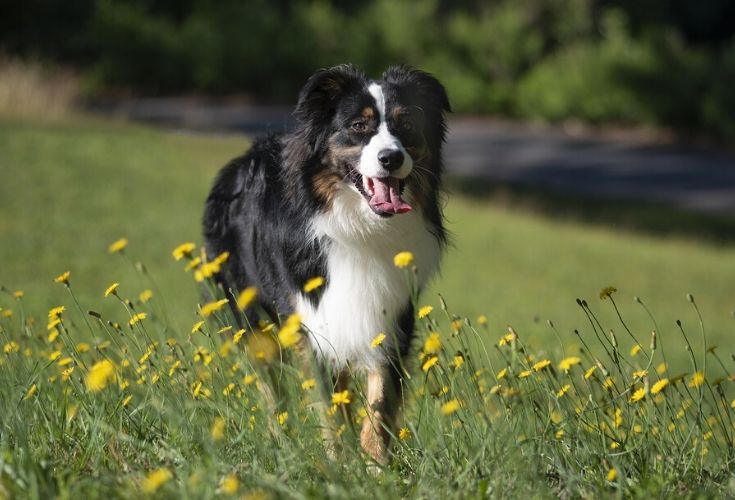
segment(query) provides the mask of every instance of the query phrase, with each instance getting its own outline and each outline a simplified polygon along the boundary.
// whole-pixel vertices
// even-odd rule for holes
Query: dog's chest
[[[383,350],[372,347],[371,342],[380,332],[387,335],[382,348],[395,353],[392,343],[393,336],[399,334],[396,323],[401,314],[405,312],[410,302],[410,289],[406,270],[396,268],[392,258],[400,251],[411,251],[419,273],[414,278],[418,287],[422,288],[438,267],[440,252],[440,243],[429,230],[418,210],[387,219],[380,219],[364,209],[364,202],[348,193],[343,193],[342,199],[337,199],[332,210],[314,222],[314,235],[324,241],[329,281],[316,308],[301,296],[297,297],[297,309],[310,333],[311,343],[319,356],[342,366],[348,362],[354,367],[373,369],[387,362]]]

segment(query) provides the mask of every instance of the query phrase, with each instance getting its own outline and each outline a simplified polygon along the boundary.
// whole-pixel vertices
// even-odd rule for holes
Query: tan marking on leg
[[[384,465],[388,464],[388,447],[390,439],[390,432],[394,425],[394,419],[396,411],[395,398],[386,393],[389,381],[384,369],[369,372],[367,378],[367,416],[363,421],[360,439],[362,448],[378,463]]]

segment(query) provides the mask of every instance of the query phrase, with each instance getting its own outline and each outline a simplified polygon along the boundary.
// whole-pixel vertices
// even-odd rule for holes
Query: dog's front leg
[[[368,372],[367,379],[367,416],[363,421],[360,439],[362,448],[379,464],[384,465],[388,464],[388,454],[391,434],[394,428],[399,406],[400,396],[400,376],[399,371],[390,366]]]

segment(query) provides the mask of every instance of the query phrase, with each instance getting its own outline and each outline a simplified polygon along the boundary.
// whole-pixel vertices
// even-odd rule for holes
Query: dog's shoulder
[[[281,177],[282,163],[281,155],[283,147],[281,137],[276,135],[270,135],[265,137],[258,138],[244,154],[229,161],[219,172],[209,194],[209,199],[215,199],[225,201],[230,201],[235,199],[246,192],[257,193]]]

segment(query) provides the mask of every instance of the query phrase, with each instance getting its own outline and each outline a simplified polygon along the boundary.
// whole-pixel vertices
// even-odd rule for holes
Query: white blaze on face
[[[401,179],[406,178],[410,173],[413,167],[412,159],[403,146],[400,140],[389,131],[386,119],[385,97],[381,86],[375,82],[368,87],[368,91],[375,100],[379,116],[379,125],[376,133],[362,151],[358,167],[359,173],[365,177],[379,178],[391,176]],[[378,159],[379,152],[386,149],[398,150],[403,153],[404,161],[400,168],[390,172],[381,165]]]

